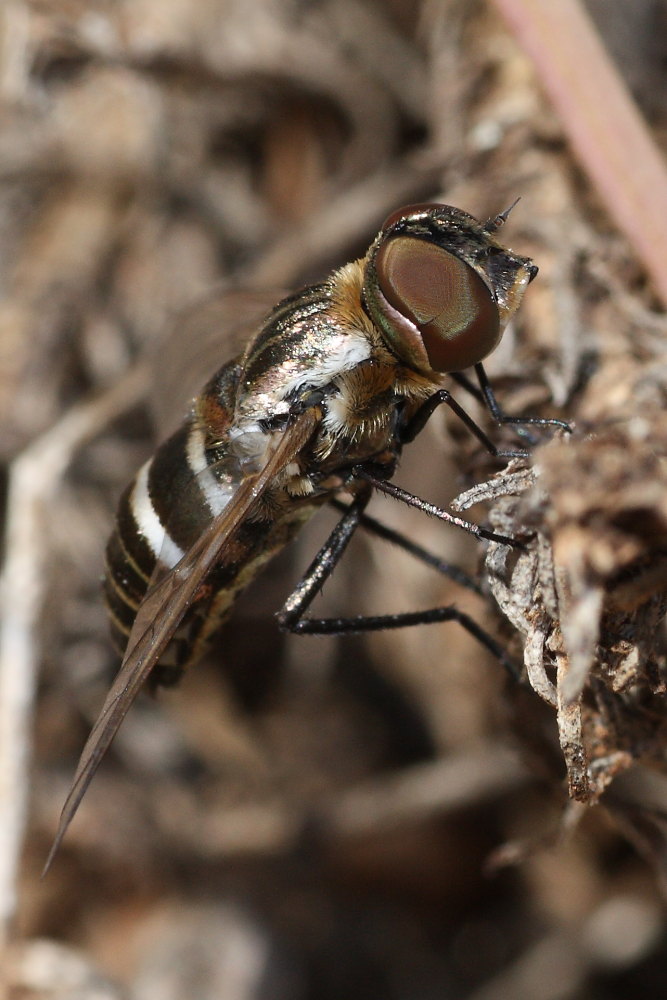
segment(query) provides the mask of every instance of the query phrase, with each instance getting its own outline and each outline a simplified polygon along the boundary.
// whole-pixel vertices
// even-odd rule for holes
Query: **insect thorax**
[[[116,531],[108,544],[106,590],[116,644],[122,650],[156,564],[173,567],[194,543],[209,522],[227,508],[242,482],[262,469],[288,424],[290,413],[302,397],[320,391],[322,421],[311,442],[264,493],[249,523],[243,526],[221,565],[214,570],[163,659],[180,666],[198,654],[202,639],[216,628],[238,592],[326,499],[343,486],[352,464],[380,457],[388,469],[397,456],[397,412],[430,394],[433,387],[429,380],[408,370],[390,353],[360,305],[361,268],[358,263],[345,267],[326,284],[311,287],[277,305],[241,359],[235,359],[219,370],[196,399],[190,416],[141,470],[120,501]]]

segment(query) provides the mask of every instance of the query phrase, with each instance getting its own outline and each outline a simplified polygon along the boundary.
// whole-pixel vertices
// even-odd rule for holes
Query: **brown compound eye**
[[[499,311],[490,291],[480,276],[462,260],[437,245],[413,237],[397,236],[380,247],[375,260],[378,287],[390,309],[385,308],[380,298],[378,305],[387,322],[383,326],[389,337],[392,346],[400,356],[421,368],[428,367],[437,372],[454,372],[473,366],[485,358],[498,344],[501,332]]]

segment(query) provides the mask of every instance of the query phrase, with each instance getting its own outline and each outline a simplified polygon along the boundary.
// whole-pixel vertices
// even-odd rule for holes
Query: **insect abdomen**
[[[192,478],[187,461],[188,441],[195,428],[189,420],[168,440],[142,468],[122,496],[118,508],[115,529],[109,540],[106,551],[105,593],[109,611],[112,639],[119,652],[123,654],[140,603],[145,595],[156,566],[161,562],[167,570],[176,564],[188,547],[184,544],[188,537],[196,538],[210,520],[210,512],[194,490],[183,493]],[[180,670],[187,664],[189,646],[195,639],[199,616],[188,615],[163,656],[164,664]],[[177,503],[180,492],[183,503]]]
[[[219,628],[238,595],[256,575],[264,564],[296,534],[304,520],[310,517],[316,507],[305,504],[296,506],[288,518],[247,522],[238,528],[228,560],[218,564],[200,586],[198,594],[167,647],[151,677],[152,682],[165,685],[177,682],[185,669],[198,660],[212,634]],[[113,641],[120,654],[124,653],[138,607],[146,592],[151,575],[160,557],[151,547],[141,524],[150,529],[150,521],[146,520],[149,508],[156,519],[159,513],[152,506],[151,487],[165,461],[164,449],[175,461],[176,445],[187,446],[187,435],[176,442],[183,429],[160,449],[121,497],[116,528],[107,545],[105,589]],[[196,515],[192,508],[179,526],[185,535],[200,533],[210,518],[208,510],[202,502]],[[172,528],[167,546],[176,545],[172,532],[181,541],[185,538]],[[196,527],[200,517],[205,523]],[[178,479],[178,470],[174,468],[174,477]]]
[[[175,566],[211,520],[230,500],[236,485],[231,474],[214,474],[211,467],[219,465],[219,453],[206,447],[208,440],[219,440],[229,426],[240,369],[236,359],[220,370],[197,399],[191,415],[139,471],[119,500],[115,528],[106,548],[106,573],[104,587],[109,613],[112,639],[120,654],[124,654],[137,611],[159,562],[166,570]],[[225,579],[219,572],[220,579],[208,581],[199,601],[190,609],[161,658],[154,680],[164,684],[177,679],[182,671],[198,654],[198,640],[206,626],[208,614]],[[218,620],[224,613],[224,600],[217,598]]]
[[[166,570],[173,568],[191,548],[214,517],[220,514],[232,500],[244,476],[241,460],[232,453],[228,436],[240,368],[236,361],[221,369],[196,400],[191,417],[154,453],[122,495],[117,512],[116,525],[106,548],[106,575],[104,585],[114,645],[123,656],[137,612],[158,564]],[[176,682],[186,668],[199,659],[209,637],[218,629],[236,598],[270,558],[292,538],[317,507],[305,501],[291,503],[289,511],[262,519],[257,517],[240,525],[224,560],[220,561],[201,583],[191,605],[169,643],[151,677],[152,683],[167,684]]]

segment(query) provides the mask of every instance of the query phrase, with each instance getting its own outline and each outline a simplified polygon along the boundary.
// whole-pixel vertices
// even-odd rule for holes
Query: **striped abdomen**
[[[214,517],[222,512],[233,497],[242,479],[241,465],[225,445],[240,368],[235,361],[219,372],[195,403],[195,413],[154,453],[122,495],[117,514],[116,527],[107,545],[105,589],[113,641],[120,653],[124,652],[134,619],[157,563],[167,569],[175,566]],[[217,565],[200,587],[195,600],[161,658],[152,680],[164,684],[176,682],[184,669],[199,657],[207,640],[219,626],[238,593],[251,581],[264,563],[293,536],[312,510],[298,509],[282,520],[256,519],[240,525],[226,560]]]
[[[173,568],[193,546],[210,522],[224,512],[247,477],[261,471],[299,393],[307,396],[316,388],[329,388],[332,427],[323,422],[316,441],[299,462],[291,461],[261,494],[261,499],[223,547],[221,559],[195,592],[193,601],[159,661],[157,680],[164,683],[177,679],[184,667],[197,659],[207,638],[217,629],[236,596],[257,573],[261,566],[296,534],[300,527],[342,482],[336,474],[354,462],[385,453],[393,433],[395,360],[352,372],[368,360],[373,350],[358,293],[362,270],[356,266],[341,272],[340,281],[355,291],[343,320],[333,298],[334,282],[311,286],[280,302],[264,320],[242,357],[221,368],[196,400],[191,417],[158,450],[121,497],[115,531],[108,544],[106,590],[114,641],[122,653],[156,567]]]

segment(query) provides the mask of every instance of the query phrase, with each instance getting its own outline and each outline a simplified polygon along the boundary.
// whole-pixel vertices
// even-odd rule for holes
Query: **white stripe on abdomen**
[[[156,558],[169,568],[175,566],[183,556],[184,552],[167,533],[153,507],[148,490],[148,474],[152,459],[142,466],[137,476],[130,500],[130,505],[138,530],[145,539]]]

